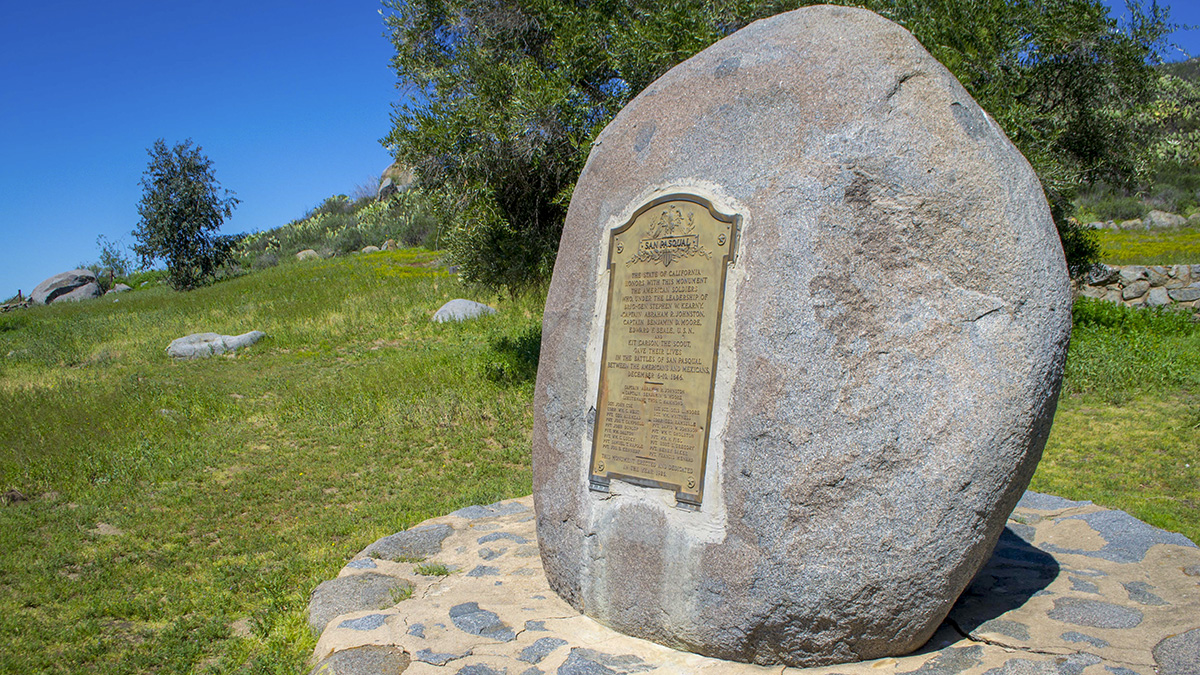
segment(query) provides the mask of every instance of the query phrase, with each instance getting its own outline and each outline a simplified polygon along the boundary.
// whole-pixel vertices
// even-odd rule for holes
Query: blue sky
[[[299,217],[331,194],[347,193],[388,167],[391,157],[377,141],[389,130],[390,103],[400,98],[388,63],[393,51],[384,36],[379,0],[321,2],[297,0],[105,1],[42,0],[28,3],[9,0],[0,4],[0,299],[30,289],[46,277],[98,258],[97,235],[131,243],[142,174],[149,160],[145,150],[160,136],[170,144],[191,137],[213,162],[216,178],[243,201],[222,230],[231,234],[273,227]]]
[[[0,7],[0,299],[31,288],[44,278],[98,258],[97,235],[131,244],[141,189],[138,183],[148,161],[145,150],[159,137],[171,144],[191,137],[213,161],[216,177],[243,201],[222,230],[229,234],[275,227],[300,216],[331,194],[348,193],[386,169],[391,157],[377,140],[388,132],[390,104],[401,96],[388,63],[393,50],[384,36],[378,0],[345,0],[338,2],[260,0],[146,1],[5,0]],[[1177,22],[1200,24],[1200,0],[1185,0],[1172,5]],[[1192,54],[1200,54],[1200,30],[1175,36]]]

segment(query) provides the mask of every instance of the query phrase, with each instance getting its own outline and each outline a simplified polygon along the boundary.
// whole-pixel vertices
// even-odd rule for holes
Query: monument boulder
[[[541,556],[552,589],[581,612],[621,632],[700,654],[754,663],[814,666],[908,653],[927,641],[992,550],[1038,462],[1053,418],[1069,336],[1071,297],[1063,254],[1039,181],[1025,159],[947,70],[904,29],[866,10],[818,5],[756,22],[674,68],[636,97],[599,136],[572,197],[546,307],[534,407],[533,468]]]

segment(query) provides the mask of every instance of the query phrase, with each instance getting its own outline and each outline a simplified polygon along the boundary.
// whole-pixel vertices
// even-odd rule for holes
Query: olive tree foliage
[[[1141,123],[1147,128],[1154,130],[1154,142],[1149,148],[1150,160],[1161,164],[1174,164],[1194,170],[1200,169],[1200,59],[1194,58],[1186,62],[1176,63],[1160,69],[1155,99],[1142,112]]]
[[[137,208],[141,219],[133,233],[137,243],[132,247],[144,266],[150,266],[160,259],[164,262],[172,285],[178,290],[192,289],[209,281],[220,267],[231,260],[232,250],[238,237],[217,234],[224,219],[230,217],[238,202],[231,191],[222,189],[213,174],[211,161],[190,139],[169,148],[161,138],[148,151],[150,162],[140,182],[143,192]]]
[[[671,0],[384,0],[386,29],[396,51],[392,64],[407,97],[394,106],[392,131],[381,141],[411,167],[449,226],[444,244],[466,281],[516,291],[542,281],[551,270],[573,186],[597,134],[629,100],[674,65],[754,20],[815,2],[811,0]],[[1045,186],[1073,273],[1086,269],[1098,254],[1095,240],[1067,216],[1075,187],[1091,180],[1131,181],[1143,167],[1139,154],[1146,141],[1130,113],[1151,98],[1154,64],[1169,28],[1164,9],[1131,5],[1127,24],[1119,27],[1099,0],[861,0],[847,4],[869,8],[905,26],[959,79],[1029,159]]]

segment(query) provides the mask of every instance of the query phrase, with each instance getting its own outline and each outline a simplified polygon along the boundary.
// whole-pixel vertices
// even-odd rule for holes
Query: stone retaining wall
[[[1142,266],[1138,265],[1114,266],[1099,264],[1079,283],[1078,290],[1079,295],[1134,307],[1158,307],[1163,306],[1194,311],[1200,308],[1200,265]]]
[[[1169,229],[1183,227],[1200,227],[1200,212],[1194,213],[1186,218],[1178,214],[1156,210],[1152,210],[1146,217],[1121,221],[1101,221],[1089,223],[1092,228],[1118,231],[1123,230],[1136,230]]]

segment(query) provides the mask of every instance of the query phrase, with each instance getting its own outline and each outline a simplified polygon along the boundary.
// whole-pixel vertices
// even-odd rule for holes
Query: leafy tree
[[[239,200],[228,190],[222,190],[212,171],[212,163],[190,139],[169,148],[161,138],[148,150],[151,160],[140,182],[144,191],[137,208],[141,218],[133,234],[138,242],[132,247],[146,267],[161,259],[165,262],[170,281],[177,290],[193,289],[209,280],[221,266],[230,260],[237,237],[216,234],[224,219],[230,217]]]
[[[1143,116],[1139,121],[1154,132],[1155,141],[1150,148],[1150,159],[1160,164],[1174,164],[1200,170],[1200,58],[1194,58],[1188,61],[1172,64],[1159,70],[1159,76],[1154,99],[1142,112]]]
[[[411,95],[394,109],[392,131],[383,140],[402,162],[412,166],[450,225],[447,247],[466,280],[516,291],[549,276],[573,186],[597,134],[628,101],[669,68],[752,21],[818,0],[677,0],[666,3],[633,0],[384,0],[387,27],[396,52],[391,65]],[[1067,217],[1076,185],[1099,179],[1126,183],[1146,168],[1141,152],[1146,142],[1131,112],[1151,98],[1154,63],[1170,28],[1165,8],[1129,6],[1130,19],[1121,31],[1099,0],[862,0],[848,3],[872,9],[905,26],[950,69],[1028,157],[1043,182],[1073,273],[1085,270],[1099,253],[1092,234]]]

